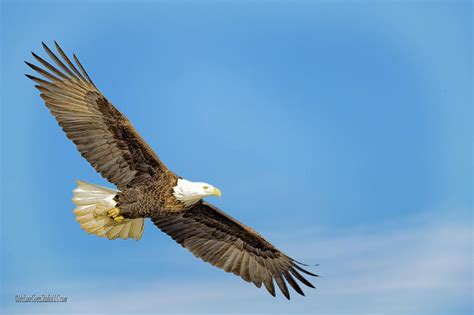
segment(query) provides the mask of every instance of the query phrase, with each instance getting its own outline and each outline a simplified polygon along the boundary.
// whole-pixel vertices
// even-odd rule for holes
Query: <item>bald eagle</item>
[[[28,66],[41,75],[43,79],[27,74],[28,78],[34,81],[42,99],[69,139],[74,142],[79,152],[103,177],[116,186],[118,190],[111,189],[80,181],[74,192],[73,202],[77,206],[74,212],[81,227],[90,234],[110,239],[123,238],[141,239],[144,228],[144,219],[149,218],[161,230],[197,257],[227,272],[231,272],[260,288],[262,283],[271,295],[275,296],[274,281],[285,297],[290,299],[287,283],[299,294],[305,295],[295,279],[309,287],[315,288],[301,273],[313,276],[318,276],[304,269],[300,263],[281,252],[255,231],[202,199],[209,196],[221,196],[220,190],[207,183],[189,181],[177,175],[165,166],[156,154],[141,137],[126,117],[114,107],[95,85],[75,55],[74,64],[55,41],[55,46],[58,56],[42,42],[43,47],[55,66],[32,52],[33,57],[45,68],[26,62]]]

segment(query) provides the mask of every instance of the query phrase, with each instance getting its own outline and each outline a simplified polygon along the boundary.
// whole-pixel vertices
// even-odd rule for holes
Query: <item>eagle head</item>
[[[205,197],[212,196],[221,197],[221,191],[217,188],[207,183],[203,182],[194,182],[183,179],[178,179],[177,185],[173,187],[173,194],[177,200],[181,201],[187,206],[191,205],[197,202],[201,199]]]

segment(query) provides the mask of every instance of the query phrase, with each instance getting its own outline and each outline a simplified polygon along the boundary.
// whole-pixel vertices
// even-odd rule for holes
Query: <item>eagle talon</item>
[[[119,217],[120,211],[118,208],[114,208],[112,209],[107,212],[108,216],[109,216],[115,219],[118,215]]]
[[[117,222],[122,222],[124,219],[124,217],[120,215],[113,217],[114,221]]]

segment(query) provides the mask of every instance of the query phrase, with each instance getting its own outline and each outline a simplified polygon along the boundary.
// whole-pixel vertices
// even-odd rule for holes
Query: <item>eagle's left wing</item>
[[[170,171],[141,137],[126,117],[118,110],[107,99],[97,88],[74,54],[74,59],[80,72],[59,46],[56,42],[56,49],[62,60],[43,43],[43,47],[54,62],[54,66],[34,53],[34,57],[45,69],[39,67],[26,61],[31,68],[48,80],[43,79],[30,75],[26,76],[37,83],[36,88],[41,92],[40,96],[44,99],[46,105],[66,134],[76,145],[82,156],[105,178],[122,190],[128,187],[138,185],[151,178],[160,178],[161,174]]]
[[[305,295],[294,278],[295,278],[307,286],[314,288],[315,287],[298,272],[302,272],[312,276],[318,276],[299,266],[299,263],[282,253],[255,231],[226,214],[214,206],[205,202],[199,202],[191,210],[173,214],[157,216],[151,219],[155,225],[181,245],[189,250],[197,257],[217,267],[233,273],[248,282],[253,282],[258,288],[263,283],[270,294],[275,295],[274,280],[286,298],[290,298],[286,282],[292,286],[298,294]]]

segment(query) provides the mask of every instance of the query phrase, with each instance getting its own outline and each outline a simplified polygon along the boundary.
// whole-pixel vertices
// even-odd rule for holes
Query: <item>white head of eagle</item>
[[[177,184],[173,189],[175,198],[183,202],[187,206],[191,205],[197,202],[201,199],[205,197],[212,196],[221,197],[221,191],[215,187],[207,183],[201,182],[194,182],[183,179],[178,179]]]

